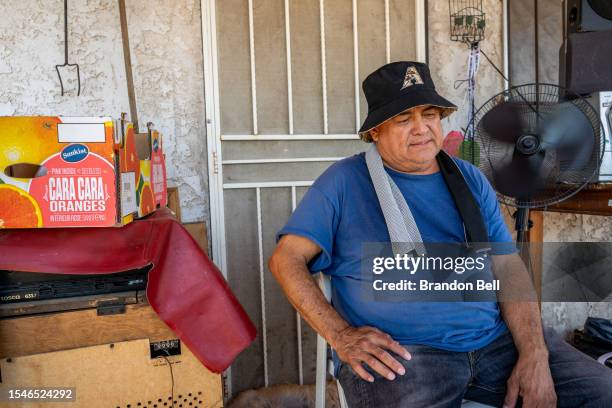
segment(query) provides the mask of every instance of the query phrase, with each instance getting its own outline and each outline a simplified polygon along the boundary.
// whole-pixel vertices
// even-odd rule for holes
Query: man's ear
[[[379,137],[379,131],[378,127],[373,127],[369,132],[371,137],[374,142],[377,142]]]

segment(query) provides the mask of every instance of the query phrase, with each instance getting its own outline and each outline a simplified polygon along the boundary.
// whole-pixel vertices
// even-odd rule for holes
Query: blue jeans
[[[413,360],[407,361],[396,355],[393,356],[405,366],[406,374],[390,381],[371,371],[376,380],[372,383],[366,382],[356,375],[349,365],[341,364],[338,377],[346,395],[349,407],[379,408],[386,407],[460,407],[462,400],[466,399],[497,407],[502,407],[506,392],[506,383],[517,360],[518,354],[513,342],[511,334],[507,332],[487,346],[473,352],[452,352],[425,346],[407,346]],[[557,395],[558,407],[612,408],[612,370],[604,366],[573,348],[550,330],[546,330],[545,338],[549,351],[549,363]]]

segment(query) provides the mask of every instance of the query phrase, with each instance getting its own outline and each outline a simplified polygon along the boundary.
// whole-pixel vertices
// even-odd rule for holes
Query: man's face
[[[419,173],[426,174],[438,171],[437,163],[435,157],[442,147],[443,139],[443,134],[441,122],[441,108],[429,105],[424,105],[407,110],[383,123],[377,127],[371,130],[371,136],[377,144],[377,148],[382,158],[386,164],[397,170],[410,173]]]

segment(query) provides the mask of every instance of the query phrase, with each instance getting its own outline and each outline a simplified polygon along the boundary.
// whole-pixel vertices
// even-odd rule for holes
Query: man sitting
[[[278,245],[269,262],[269,267],[291,302],[311,326],[328,341],[339,359],[338,375],[350,407],[458,407],[464,398],[496,406],[555,407],[612,407],[612,372],[569,346],[558,337],[543,331],[537,301],[423,302],[384,302],[363,298],[361,290],[362,243],[383,242],[466,243],[479,227],[490,243],[511,243],[512,239],[501,216],[495,193],[479,169],[464,161],[451,158],[440,151],[443,141],[441,119],[455,111],[457,107],[437,94],[427,66],[417,62],[396,62],[382,67],[367,77],[363,84],[370,111],[360,131],[361,139],[374,144],[367,152],[338,161],[315,181],[279,235]],[[516,253],[492,253],[494,270],[511,270],[518,281],[528,278],[527,271]],[[332,305],[328,304],[309,273],[318,271],[331,275],[333,288]],[[462,197],[456,198],[453,191],[467,186]],[[454,182],[450,179],[445,169],[455,174]]]

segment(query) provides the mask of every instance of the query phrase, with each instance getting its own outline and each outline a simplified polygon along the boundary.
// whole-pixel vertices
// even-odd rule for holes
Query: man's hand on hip
[[[373,370],[389,380],[395,380],[395,373],[405,375],[405,370],[403,365],[394,358],[387,351],[391,351],[407,360],[411,359],[410,353],[390,336],[376,328],[367,326],[356,328],[349,326],[342,330],[335,336],[331,345],[336,351],[340,359],[351,366],[355,373],[365,380],[371,382],[375,381],[372,375],[365,370],[362,363],[366,364]]]
[[[557,400],[553,382],[548,362],[548,352],[534,352],[527,354],[520,354],[517,362],[507,383],[507,392],[503,407],[506,408],[514,408],[519,395],[523,398],[522,408],[555,408]]]

